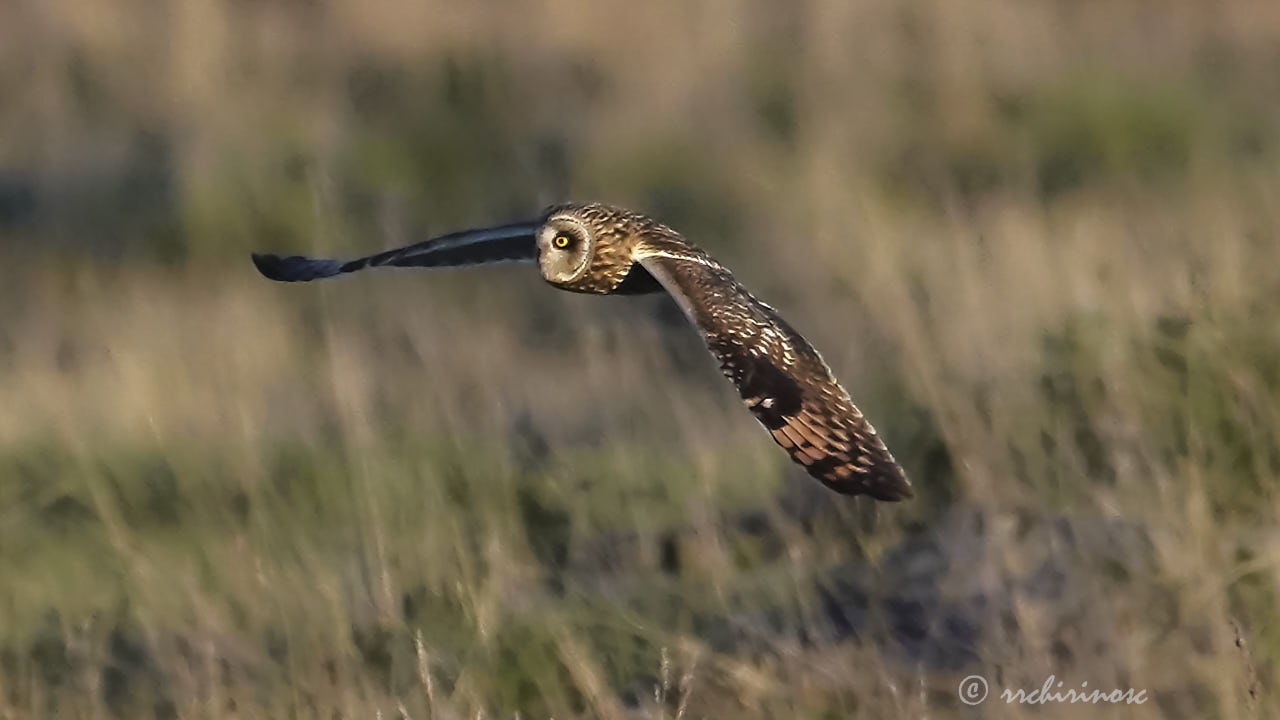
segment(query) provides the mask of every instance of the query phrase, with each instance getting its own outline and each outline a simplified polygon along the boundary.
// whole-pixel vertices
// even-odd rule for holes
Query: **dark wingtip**
[[[860,491],[877,500],[892,502],[908,500],[915,498],[914,490],[904,471],[895,462],[886,467],[882,467],[881,472],[872,477]]]
[[[278,271],[281,258],[277,255],[260,253],[251,253],[251,258],[253,263],[257,269],[263,276],[273,280],[283,280]]]
[[[904,471],[885,451],[886,457],[881,457],[868,468],[856,459],[852,461],[840,456],[829,456],[807,466],[808,473],[833,491],[848,495],[867,495],[876,500],[894,502],[915,498],[914,490]]]
[[[909,500],[915,498],[915,493],[909,482],[903,478],[899,480],[873,484],[865,493],[880,501],[895,502]]]
[[[272,280],[284,282],[293,282],[306,281],[333,276],[341,272],[341,263],[335,260],[310,258],[303,256],[295,256],[281,257],[275,254],[259,253],[252,253],[251,257],[255,266],[262,275]]]

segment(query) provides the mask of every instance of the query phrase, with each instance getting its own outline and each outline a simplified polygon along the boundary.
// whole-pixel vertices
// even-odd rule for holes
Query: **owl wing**
[[[469,265],[511,261],[531,261],[536,259],[536,233],[539,223],[519,223],[495,227],[460,231],[399,248],[348,261],[295,255],[286,257],[270,254],[253,253],[252,259],[259,272],[269,279],[286,282],[309,281],[377,266],[434,267]]]
[[[748,293],[725,268],[700,251],[690,249],[640,250],[639,262],[672,296],[698,330],[755,417],[796,462],[827,487],[844,494],[866,494],[880,500],[903,500],[914,496],[909,480],[870,423],[862,415],[815,349],[771,308]]]

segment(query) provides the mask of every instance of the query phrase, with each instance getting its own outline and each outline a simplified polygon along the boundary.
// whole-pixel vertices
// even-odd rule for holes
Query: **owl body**
[[[863,416],[817,351],[770,306],[758,300],[710,255],[685,240],[677,231],[638,213],[598,203],[572,203],[549,207],[537,221],[457,233],[349,262],[301,257],[253,256],[260,272],[276,280],[309,280],[380,265],[433,267],[513,260],[536,261],[544,280],[562,290],[594,294],[637,294],[666,290],[693,324],[750,411],[791,458],[830,489],[847,494],[866,494],[881,500],[901,500],[914,495],[909,480],[871,424]]]

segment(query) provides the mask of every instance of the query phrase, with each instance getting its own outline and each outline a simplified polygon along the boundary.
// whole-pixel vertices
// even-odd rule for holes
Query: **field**
[[[1135,2],[988,0],[475,4],[195,0],[22,0],[0,6],[0,570],[0,718],[72,718],[1268,718],[1280,713],[1280,4],[1258,0]],[[653,214],[711,252],[814,342],[909,472],[918,497],[896,505],[831,494],[794,467],[748,414],[668,297],[595,297],[556,292],[528,265],[423,272],[377,271],[305,286],[268,283],[248,263],[251,249],[352,257],[454,229],[524,219],[560,199],[604,200]],[[1000,692],[1039,689],[1051,676],[1066,689],[1143,691],[1144,704],[1008,703]],[[971,708],[957,690],[967,676],[983,676],[991,695]]]

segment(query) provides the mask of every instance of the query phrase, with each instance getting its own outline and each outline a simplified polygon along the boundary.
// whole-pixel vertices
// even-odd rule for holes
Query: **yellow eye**
[[[567,248],[570,244],[571,240],[569,236],[564,234],[554,236],[553,243],[556,248],[562,249]]]

